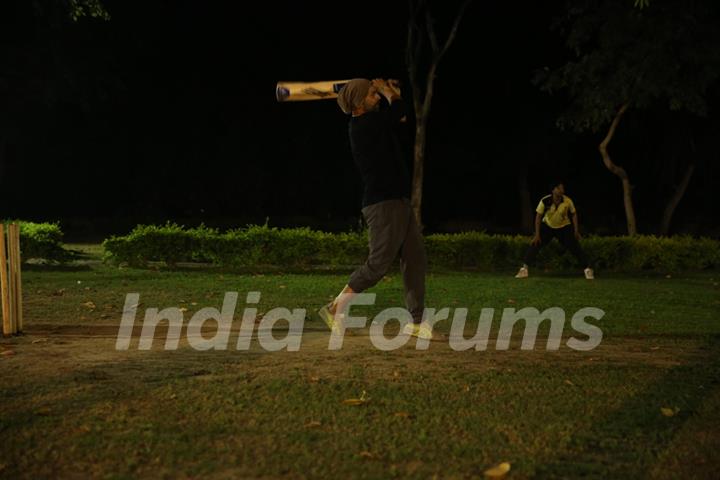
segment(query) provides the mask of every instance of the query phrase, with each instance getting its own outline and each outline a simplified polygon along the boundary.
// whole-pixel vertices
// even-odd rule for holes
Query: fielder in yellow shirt
[[[554,182],[551,186],[551,194],[546,196],[541,199],[536,209],[535,226],[535,234],[524,259],[524,263],[515,278],[527,278],[529,274],[529,268],[534,262],[540,249],[555,238],[577,258],[583,265],[585,278],[594,279],[594,273],[584,252],[579,244],[580,236],[577,211],[571,199],[565,195],[565,190],[562,182]]]

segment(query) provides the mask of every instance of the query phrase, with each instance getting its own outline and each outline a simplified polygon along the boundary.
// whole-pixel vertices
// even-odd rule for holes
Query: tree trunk
[[[421,231],[423,230],[422,217],[421,218],[423,188],[424,166],[424,162],[426,138],[426,128],[425,123],[418,121],[416,125],[416,129],[414,150],[413,173],[411,199],[411,204],[416,220]]]
[[[613,121],[604,140],[600,143],[598,147],[603,159],[605,166],[614,174],[620,178],[623,189],[623,195],[627,226],[628,235],[632,236],[637,234],[637,227],[632,197],[632,186],[626,171],[621,167],[613,163],[607,150],[607,146],[612,139],[621,118],[627,109],[629,104],[626,103],[620,108]]]
[[[424,229],[421,216],[423,187],[425,151],[427,137],[426,132],[433,93],[434,81],[438,64],[454,40],[461,20],[471,0],[465,0],[458,12],[444,45],[439,44],[435,31],[433,18],[426,0],[410,1],[410,15],[406,51],[406,63],[413,92],[413,101],[416,123],[413,166],[412,192],[411,205],[420,229]],[[420,87],[419,68],[425,37],[429,41],[431,49],[430,65],[425,78],[425,89],[423,93]],[[424,14],[424,27],[421,27],[421,18]]]
[[[425,95],[422,102],[415,102],[416,112],[416,132],[414,150],[414,168],[413,172],[411,204],[420,230],[422,231],[424,227],[422,220],[422,202],[426,140],[427,125],[434,89],[434,83],[437,64],[433,63],[428,72],[425,91]]]
[[[663,213],[660,230],[660,234],[664,236],[668,235],[669,230],[672,217],[677,206],[684,195],[694,171],[695,167],[694,163],[691,163],[688,167],[680,183],[669,200]]]
[[[527,168],[522,168],[518,176],[518,190],[520,199],[521,213],[521,228],[526,233],[532,233],[534,228],[534,218],[527,178]]]

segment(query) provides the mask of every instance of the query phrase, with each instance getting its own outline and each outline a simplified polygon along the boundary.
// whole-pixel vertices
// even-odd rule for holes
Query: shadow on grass
[[[162,416],[207,415],[207,424],[221,424],[221,435],[240,436],[244,425],[231,423],[240,419],[239,411],[256,408],[254,403],[242,403],[246,398],[260,399],[266,405],[288,407],[284,381],[266,377],[267,370],[259,369],[254,361],[272,353],[265,352],[194,352],[189,348],[174,352],[152,351],[88,365],[50,377],[31,376],[24,382],[0,391],[0,401],[7,405],[16,397],[33,400],[16,407],[3,423],[0,431],[18,440],[7,445],[7,477],[28,476],[28,470],[20,471],[18,457],[32,454],[31,471],[36,477],[50,467],[49,477],[68,472],[84,449],[94,458],[101,457],[105,467],[119,468],[124,475],[133,475],[134,464],[102,456],[104,451],[118,452],[121,459],[139,455],[143,460],[167,453],[152,443],[160,440],[176,442],[170,447],[182,450],[198,448],[195,442],[201,441],[203,447],[208,446],[208,429],[175,435],[171,428],[182,430],[183,426],[161,421]],[[556,446],[557,456],[548,459],[536,469],[535,476],[541,478],[644,478],[662,452],[671,444],[675,435],[709,395],[717,392],[720,375],[720,336],[706,337],[701,361],[667,369],[661,379],[614,410],[600,409],[605,415],[588,428],[575,434],[569,444]],[[191,391],[206,391],[212,407],[225,406],[229,409],[227,420],[193,402],[202,398],[189,395]],[[81,449],[77,455],[65,452],[59,458],[47,452],[69,443]],[[270,422],[264,431],[255,426],[253,441],[279,434]],[[660,406],[680,407],[678,415],[668,418],[660,414]],[[432,428],[439,412],[430,410],[426,428]],[[187,468],[180,455],[168,468]],[[59,398],[53,393],[64,389],[73,394]],[[262,419],[266,412],[258,406],[254,414]],[[297,436],[297,443],[309,442],[310,436]],[[375,439],[392,438],[392,432],[385,432]],[[313,412],[313,404],[296,412]],[[340,456],[343,465],[352,461]],[[81,438],[77,434],[77,429],[85,429]],[[278,457],[278,463],[291,461]],[[46,446],[37,446],[40,438]],[[164,405],[168,410],[155,410]],[[510,411],[521,416],[523,411]],[[218,381],[211,384],[212,375]],[[299,389],[295,395],[307,392]]]
[[[537,469],[536,475],[541,478],[645,478],[659,457],[672,443],[674,436],[699,409],[706,398],[716,393],[720,385],[720,336],[716,335],[708,338],[701,348],[709,353],[699,362],[670,368],[662,378],[640,394],[628,399],[623,405],[603,418],[599,418],[588,430],[576,432],[557,458],[546,461]],[[661,413],[661,407],[680,408],[676,416],[666,417]]]
[[[223,266],[201,263],[183,263],[172,266],[153,262],[144,268],[138,267],[123,266],[122,268],[135,271],[176,272],[195,274],[204,274],[208,273],[219,274],[238,274],[242,275],[265,274],[271,275],[296,274],[331,275],[343,275],[351,273],[357,266],[277,266],[271,265],[249,266]]]
[[[64,267],[71,271],[75,269],[90,269],[89,265],[101,265],[111,268],[117,268],[135,271],[173,272],[190,273],[265,274],[302,274],[325,275],[348,275],[361,265],[361,263],[349,265],[254,265],[250,266],[238,265],[220,265],[204,262],[187,261],[169,265],[163,261],[151,261],[144,265],[115,264],[109,261],[104,263],[102,254],[77,249],[71,251],[75,254],[72,261],[87,262],[80,267],[76,264],[68,264]],[[621,280],[636,280],[640,279],[661,280],[668,278],[678,278],[689,275],[707,275],[720,274],[720,270],[709,269],[698,271],[667,272],[660,272],[649,270],[641,270],[630,272],[596,269],[596,278],[599,282],[604,279]],[[517,271],[516,266],[499,265],[492,267],[434,265],[432,261],[428,266],[428,274],[480,274],[496,276],[506,276],[508,280],[513,278]],[[552,269],[540,268],[531,269],[531,278],[556,279],[560,280],[583,279],[584,275],[581,267]],[[399,257],[393,264],[388,274],[397,275],[399,271]],[[48,265],[41,268],[52,268]]]
[[[0,422],[0,431],[17,439],[10,448],[4,449],[5,459],[1,477],[8,478],[56,477],[68,466],[54,458],[35,466],[35,474],[28,475],[27,466],[22,468],[20,458],[31,452],[37,457],[43,449],[38,447],[37,438],[44,438],[59,450],[64,448],[67,437],[57,438],[57,432],[62,422],[83,422],[93,428],[82,441],[86,445],[107,443],[109,439],[106,429],[109,425],[106,419],[88,413],[111,403],[119,409],[124,406],[141,404],[143,399],[158,398],[167,395],[167,389],[178,382],[197,377],[232,374],[241,385],[256,376],[249,371],[255,360],[267,352],[194,352],[185,347],[177,351],[150,351],[116,360],[86,366],[49,377],[34,376],[21,383],[0,390],[0,400],[6,406],[18,397],[28,399],[20,408],[16,408]],[[59,391],[74,392],[54,401],[46,408],[43,401],[32,401],[45,395],[54,395]],[[77,423],[63,434],[73,437],[81,423]],[[120,434],[113,440],[122,443],[124,435]],[[143,426],[134,425],[139,431]],[[24,431],[26,435],[16,434]]]
[[[83,264],[47,264],[27,263],[22,265],[22,271],[43,272],[74,272],[89,271],[93,270],[92,266]]]
[[[197,351],[186,345],[176,350],[159,350],[139,351],[135,338],[126,356],[69,370],[51,377],[36,376],[28,377],[27,381],[11,387],[0,389],[0,401],[7,405],[12,398],[42,396],[44,392],[71,390],[79,384],[87,384],[93,386],[76,393],[64,400],[54,401],[51,409],[54,415],[69,417],[89,409],[94,405],[124,398],[143,397],[138,392],[153,396],[152,390],[165,387],[174,380],[207,375],[233,373],[240,381],[249,376],[255,376],[248,371],[253,365],[253,361],[274,353],[262,350]],[[0,431],[6,431],[13,427],[27,430],[38,424],[47,423],[46,415],[35,414],[38,406],[28,402],[28,405],[0,423]],[[73,328],[69,336],[101,338],[106,334],[117,334],[117,327]],[[164,344],[167,332],[159,327],[153,343],[157,346]],[[133,336],[139,336],[141,329],[134,329]],[[61,328],[59,338],[68,332]],[[241,371],[237,371],[236,367],[241,367]]]

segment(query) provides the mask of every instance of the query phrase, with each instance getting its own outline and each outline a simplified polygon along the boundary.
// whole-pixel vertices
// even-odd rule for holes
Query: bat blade
[[[332,99],[337,98],[338,91],[350,80],[335,80],[333,81],[295,82],[290,82],[282,81],[277,83],[276,88],[276,98],[278,102],[319,100]]]

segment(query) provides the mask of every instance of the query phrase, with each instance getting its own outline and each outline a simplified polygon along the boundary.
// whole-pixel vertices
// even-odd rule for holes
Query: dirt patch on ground
[[[300,351],[269,352],[261,348],[254,334],[248,351],[234,349],[240,332],[231,331],[228,349],[224,351],[198,351],[190,347],[184,329],[179,339],[177,350],[164,350],[167,326],[158,326],[151,350],[138,350],[141,327],[135,327],[128,350],[116,350],[117,325],[35,325],[22,336],[0,340],[0,371],[14,370],[15,375],[3,375],[5,379],[20,379],[25,375],[45,377],[71,372],[76,369],[136,362],[149,365],[155,363],[193,367],[208,362],[240,363],[251,367],[256,376],[266,372],[282,376],[284,371],[304,372],[309,378],[321,378],[348,371],[353,365],[360,366],[374,378],[396,378],[408,369],[421,370],[429,375],[438,374],[459,367],[468,372],[481,372],[496,369],[516,369],[547,365],[571,368],[602,364],[617,366],[630,365],[669,368],[698,361],[714,352],[700,338],[652,337],[614,337],[603,340],[596,349],[586,352],[574,351],[563,344],[557,351],[545,350],[546,338],[538,337],[534,350],[521,350],[521,339],[511,342],[509,350],[495,350],[495,339],[491,338],[486,351],[454,351],[446,340],[430,342],[427,350],[416,350],[416,339],[410,339],[406,345],[394,351],[381,351],[375,347],[366,328],[345,337],[341,350],[328,350],[330,332],[319,326],[306,328],[302,335]],[[277,329],[272,331],[275,338],[285,338],[287,330]],[[211,337],[215,331],[209,328],[202,332],[205,338]]]

